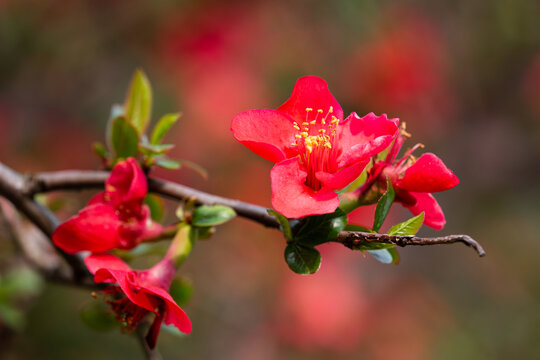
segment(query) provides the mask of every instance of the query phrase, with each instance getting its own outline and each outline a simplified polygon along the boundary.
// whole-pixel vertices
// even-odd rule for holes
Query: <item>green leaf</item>
[[[166,153],[175,147],[175,145],[173,144],[155,144],[143,143],[143,142],[139,144],[139,149],[143,154],[151,156],[160,155],[162,155]]]
[[[194,245],[198,238],[198,233],[197,229],[190,225],[184,223],[179,225],[178,230],[171,244],[170,248],[173,249],[173,253],[171,254],[171,258],[174,262],[176,267],[180,266],[189,255]]]
[[[164,158],[155,161],[155,165],[156,165],[168,170],[175,170],[180,169],[181,165],[178,161],[170,159]]]
[[[296,273],[305,275],[309,274],[313,274],[317,272],[320,267],[321,263],[321,255],[315,248],[311,247],[304,246],[299,244],[291,243],[285,249],[285,254],[284,252],[285,259],[290,269]]]
[[[193,162],[186,160],[182,160],[182,159],[177,162],[183,167],[184,167],[188,168],[194,171],[198,174],[204,179],[206,180],[208,177],[208,173],[206,169],[205,169],[201,166]]]
[[[83,323],[91,329],[98,331],[108,331],[116,327],[117,323],[114,316],[107,305],[101,301],[95,300],[81,308],[79,314],[81,319]]]
[[[418,215],[403,222],[392,226],[388,232],[389,235],[415,235],[422,225],[424,218],[424,211]]]
[[[9,304],[4,303],[0,302],[0,323],[4,324],[10,328],[19,332],[23,331],[26,321],[25,314],[19,309]]]
[[[167,133],[174,123],[176,123],[181,115],[180,113],[175,113],[171,114],[167,114],[162,117],[158,122],[154,128],[151,138],[151,144],[158,144],[166,133]]]
[[[159,197],[153,194],[147,194],[147,195],[144,200],[144,203],[149,207],[152,220],[156,222],[160,222],[162,220],[164,213],[164,209],[165,209],[163,200]]]
[[[210,206],[204,205],[196,208],[193,212],[192,219],[191,223],[195,226],[205,227],[210,226],[214,226],[222,224],[228,221],[236,216],[235,211],[231,208],[227,206],[221,205],[216,205]]]
[[[344,230],[349,231],[363,232],[374,233],[374,231],[366,227],[360,225],[356,225],[348,224],[345,228]]]
[[[395,193],[393,188],[389,180],[387,180],[387,192],[382,196],[377,205],[375,213],[374,225],[372,227],[375,232],[378,232],[380,228],[383,224],[388,214],[395,197]]]
[[[335,212],[330,214],[316,215],[307,217],[305,222],[301,226],[294,236],[294,239],[303,245],[312,246],[318,245],[332,240],[343,230],[347,223],[347,215],[338,207]]]
[[[132,79],[128,93],[124,104],[125,116],[138,132],[140,134],[144,133],[150,119],[152,104],[152,89],[149,80],[143,71],[139,69],[135,73]]]
[[[395,245],[388,243],[381,243],[366,241],[357,241],[359,242],[355,242],[354,250],[367,251],[372,250],[376,250],[393,248]]]
[[[170,287],[169,292],[172,297],[179,306],[183,306],[187,304],[191,298],[193,293],[192,283],[189,279],[182,277],[175,277],[172,282]]]
[[[137,155],[138,151],[139,136],[134,126],[128,122],[126,118],[122,117],[118,117],[113,120],[111,137],[112,145],[116,159],[121,158],[135,157]]]
[[[108,156],[108,153],[104,145],[99,142],[95,142],[92,146],[94,153],[99,157],[104,160],[106,160]]]
[[[399,256],[397,252],[394,247],[390,248],[377,250],[368,250],[368,253],[374,258],[378,261],[384,264],[398,264],[399,262]]]
[[[216,230],[214,227],[201,227],[199,228],[198,229],[198,239],[201,240],[209,240]]]
[[[267,209],[268,214],[276,218],[280,226],[280,229],[283,233],[288,243],[289,242],[293,240],[293,238],[292,233],[289,221],[287,218],[280,213],[276,211],[271,209]]]

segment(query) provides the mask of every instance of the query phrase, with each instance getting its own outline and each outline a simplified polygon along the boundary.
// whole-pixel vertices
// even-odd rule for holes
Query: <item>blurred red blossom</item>
[[[430,123],[430,131],[434,131],[439,120],[448,120],[453,110],[454,99],[447,80],[448,75],[447,52],[444,39],[437,25],[421,12],[408,7],[398,7],[391,7],[384,12],[385,21],[373,38],[358,46],[358,50],[352,55],[343,68],[343,78],[346,89],[345,94],[347,100],[371,109],[393,113],[399,113],[401,118],[413,123],[417,121]]]
[[[191,333],[191,322],[185,313],[176,303],[168,292],[171,283],[175,273],[175,266],[170,256],[166,256],[158,263],[150,269],[145,271],[132,270],[128,265],[118,258],[109,254],[94,254],[85,258],[85,263],[92,274],[96,283],[112,284],[102,291],[120,323],[122,323],[125,329],[131,333],[149,313],[154,313],[155,317],[147,335],[146,340],[150,348],[155,348],[158,335],[163,321],[167,325],[172,324],[184,333]],[[119,285],[111,285],[115,283]]]
[[[334,190],[343,188],[360,175],[370,158],[388,146],[397,132],[398,119],[388,119],[386,115],[378,116],[371,113],[361,118],[355,112],[343,121],[343,112],[339,104],[329,91],[325,81],[315,76],[307,76],[298,80],[289,99],[276,110],[265,109],[246,111],[235,116],[230,124],[235,138],[254,152],[266,159],[276,163],[271,172],[272,204],[275,209],[290,218],[333,212],[339,204],[338,196]]]
[[[104,252],[115,248],[128,249],[132,248],[145,239],[153,237],[161,233],[163,227],[151,220],[149,207],[142,203],[147,193],[147,182],[144,174],[135,159],[129,158],[116,164],[105,184],[105,191],[98,194],[92,198],[84,209],[58,227],[52,237],[55,244],[67,252],[72,253],[81,251]]]

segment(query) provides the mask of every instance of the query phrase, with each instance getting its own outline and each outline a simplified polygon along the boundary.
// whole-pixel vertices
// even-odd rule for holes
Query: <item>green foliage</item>
[[[224,223],[235,217],[236,215],[235,211],[231,208],[227,206],[222,205],[218,205],[208,206],[204,205],[196,208],[193,212],[191,222],[192,225],[200,227],[207,227],[219,225]]]
[[[139,135],[135,127],[124,117],[117,117],[112,121],[111,130],[111,141],[115,156],[115,159],[127,158],[136,156],[138,152]]]
[[[175,277],[172,282],[170,287],[169,292],[171,296],[179,306],[183,306],[187,304],[192,297],[193,291],[192,282],[188,279],[184,277]]]
[[[149,194],[144,198],[144,203],[149,207],[151,215],[152,220],[156,222],[160,222],[163,218],[165,208],[164,205],[163,201],[160,197],[153,194]]]
[[[315,248],[301,245],[294,243],[290,243],[285,249],[285,254],[284,252],[285,259],[290,269],[296,273],[306,275],[310,274],[314,274],[320,268],[321,262],[321,255]]]
[[[422,225],[424,218],[424,211],[418,215],[403,222],[395,225],[390,228],[388,232],[389,235],[415,235]]]
[[[275,211],[271,209],[267,209],[268,214],[276,218],[276,219],[280,225],[280,229],[283,233],[287,241],[288,242],[293,241],[293,237],[292,232],[289,221],[287,218],[280,213]]]
[[[337,208],[335,212],[330,214],[316,215],[307,217],[305,221],[294,235],[294,240],[301,244],[309,246],[314,246],[333,240],[345,227],[347,223],[347,216],[341,209]]]
[[[80,318],[85,325],[91,329],[97,331],[108,331],[113,329],[117,326],[117,322],[114,316],[108,306],[103,301],[95,300],[82,307],[79,313]]]
[[[395,198],[395,193],[390,181],[387,180],[387,191],[380,199],[377,205],[375,213],[375,217],[373,227],[373,231],[378,232],[385,220],[390,210],[392,204]]]
[[[135,73],[132,79],[131,83],[124,105],[124,113],[129,122],[133,125],[139,134],[143,134],[150,120],[152,105],[152,89],[149,80],[143,71],[139,69]]]
[[[154,128],[151,138],[151,144],[159,144],[164,135],[168,132],[174,123],[176,123],[181,115],[180,113],[175,113],[171,114],[167,114],[162,117],[158,122]]]
[[[155,161],[154,164],[165,169],[170,170],[177,170],[181,168],[181,163],[180,165],[179,161],[167,158],[162,158],[160,159]]]

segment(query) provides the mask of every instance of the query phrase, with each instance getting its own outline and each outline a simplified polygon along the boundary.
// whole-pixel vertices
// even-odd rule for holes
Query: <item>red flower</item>
[[[388,119],[386,115],[378,116],[371,113],[361,118],[354,112],[343,121],[343,112],[340,106],[330,92],[325,81],[315,76],[307,76],[298,80],[289,99],[276,110],[263,109],[246,111],[233,117],[231,128],[235,138],[257,154],[277,164],[271,170],[272,203],[273,207],[287,217],[292,218],[333,212],[339,206],[339,199],[335,191],[346,186],[359,176],[371,157],[388,146],[396,134],[398,119]]]
[[[442,160],[432,153],[426,153],[416,159],[412,156],[412,152],[423,145],[418,144],[407,152],[401,159],[393,163],[404,141],[404,135],[399,135],[395,143],[384,162],[380,162],[374,166],[373,174],[379,173],[379,181],[385,182],[387,177],[391,182],[396,194],[396,201],[400,202],[415,215],[425,212],[424,224],[440,231],[446,223],[443,211],[431,193],[448,190],[458,185],[459,180],[450,169],[446,167]]]
[[[115,248],[128,249],[132,248],[145,239],[158,235],[162,230],[160,225],[151,221],[149,208],[142,203],[147,193],[147,179],[134,158],[129,158],[124,161],[119,162],[113,169],[105,185],[105,191],[96,195],[80,212],[59,226],[53,234],[53,242],[68,253],[73,253],[81,251],[104,252]]]
[[[147,342],[150,348],[154,348],[163,321],[167,325],[172,324],[184,333],[191,333],[191,322],[185,313],[175,302],[168,292],[172,280],[175,272],[175,267],[171,258],[167,256],[161,261],[149,270],[143,271],[132,270],[128,265],[118,258],[109,254],[94,254],[85,258],[85,263],[92,274],[96,283],[118,283],[107,288],[103,291],[116,317],[123,325],[125,330],[130,332],[137,328],[142,319],[150,313],[155,313],[155,318],[146,337]]]

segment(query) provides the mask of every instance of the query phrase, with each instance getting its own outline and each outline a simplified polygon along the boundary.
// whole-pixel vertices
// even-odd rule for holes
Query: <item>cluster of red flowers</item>
[[[315,76],[307,76],[298,80],[289,99],[276,110],[264,109],[247,111],[237,115],[232,121],[231,128],[235,138],[257,154],[275,163],[271,171],[272,205],[277,211],[290,218],[298,218],[311,215],[331,213],[340,205],[338,192],[359,177],[369,163],[374,161],[374,165],[369,169],[368,178],[365,185],[376,186],[383,191],[387,178],[396,190],[396,199],[411,210],[415,215],[425,211],[425,224],[439,230],[445,224],[444,215],[431,193],[450,189],[458,184],[458,179],[443,163],[438,157],[430,153],[424,154],[416,161],[409,150],[400,160],[395,161],[407,133],[399,125],[399,119],[389,119],[385,114],[378,116],[372,113],[360,118],[355,112],[344,119],[343,110],[330,92],[325,81]],[[377,155],[389,148],[386,158],[377,161]],[[364,187],[364,193],[371,189]]]
[[[191,323],[184,311],[177,305],[168,292],[176,270],[172,257],[174,252],[170,250],[163,259],[150,269],[143,271],[133,270],[119,258],[105,252],[114,249],[130,249],[142,242],[158,235],[162,232],[162,227],[151,220],[149,208],[143,202],[147,194],[147,178],[134,158],[129,158],[116,164],[105,184],[105,191],[98,194],[76,215],[59,226],[53,235],[53,242],[66,252],[72,253],[87,251],[93,253],[85,258],[85,263],[92,274],[96,283],[106,283],[110,285],[103,292],[115,315],[127,331],[133,331],[148,314],[153,313],[155,317],[146,339],[150,347],[154,347],[162,323],[172,324],[185,334],[191,332]]]

